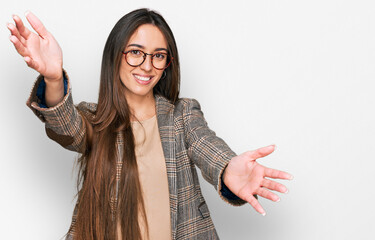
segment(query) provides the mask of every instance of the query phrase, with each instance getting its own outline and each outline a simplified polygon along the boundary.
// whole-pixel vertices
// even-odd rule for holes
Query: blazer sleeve
[[[215,132],[210,129],[209,128],[201,110],[200,105],[196,99],[186,99],[183,115],[184,121],[184,128],[189,157],[193,160],[194,164],[199,167],[204,178],[215,187],[221,198],[229,204],[237,206],[247,203],[233,194],[226,188],[223,195],[223,182],[221,178],[224,171],[227,165],[232,158],[237,156],[222,139],[216,136]],[[225,194],[227,190],[233,195],[228,198],[228,192]]]
[[[38,95],[39,85],[44,82],[44,76],[39,75],[34,84],[26,104],[43,123],[45,123],[45,129],[47,136],[68,150],[74,151],[82,153],[83,151],[83,145],[85,141],[86,131],[86,125],[84,120],[78,109],[73,103],[70,83],[69,78],[65,70],[63,68],[63,76],[67,83],[67,91],[62,101],[53,107],[47,108],[43,105],[40,92]]]

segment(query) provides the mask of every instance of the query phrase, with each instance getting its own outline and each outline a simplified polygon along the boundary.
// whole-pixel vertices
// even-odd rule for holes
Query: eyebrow
[[[126,47],[128,47],[134,46],[142,49],[145,49],[145,47],[141,45],[137,44],[130,44]],[[164,48],[157,48],[153,51],[159,51],[164,50],[168,52],[168,49]]]

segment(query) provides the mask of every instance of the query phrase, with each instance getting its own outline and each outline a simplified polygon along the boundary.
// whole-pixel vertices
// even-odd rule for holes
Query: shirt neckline
[[[140,123],[142,124],[150,121],[154,119],[155,117],[156,119],[156,114],[154,115],[150,118],[140,121],[131,121],[131,124],[135,124]]]

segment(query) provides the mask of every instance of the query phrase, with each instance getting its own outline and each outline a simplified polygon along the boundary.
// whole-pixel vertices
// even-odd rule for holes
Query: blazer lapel
[[[170,209],[171,219],[172,239],[175,239],[176,234],[177,222],[177,191],[176,156],[176,148],[175,135],[173,114],[174,106],[168,100],[161,96],[157,95],[155,96],[156,104],[156,109],[158,124],[159,131],[166,164],[167,175],[168,177],[169,191]]]

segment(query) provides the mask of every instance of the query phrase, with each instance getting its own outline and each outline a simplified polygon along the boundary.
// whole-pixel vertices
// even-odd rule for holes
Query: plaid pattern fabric
[[[221,192],[221,176],[227,164],[235,154],[221,138],[217,137],[213,131],[209,129],[201,111],[199,103],[193,99],[181,99],[174,105],[162,96],[155,96],[157,117],[160,136],[165,158],[168,178],[172,235],[172,239],[219,239],[210,216],[209,210],[202,195],[196,170],[196,166],[200,169],[204,179],[214,186],[221,198],[231,205],[238,206],[247,202],[239,199],[227,199]],[[27,104],[38,117],[44,123],[48,137],[55,141],[65,148],[73,151],[80,152],[82,148],[82,143],[86,132],[86,128],[79,111],[83,111],[89,115],[94,116],[97,104],[82,102],[77,105],[73,105],[70,83],[65,70],[64,75],[68,80],[68,91],[62,102],[51,108],[39,108],[40,99],[36,95],[37,88],[43,77],[39,76],[36,81],[29,97]],[[122,148],[124,143],[119,134],[117,141],[117,180],[119,180],[122,166]],[[74,239],[74,228],[76,217],[76,211],[74,211],[71,226],[66,239]],[[117,198],[115,195],[111,202],[114,209],[116,205]]]

